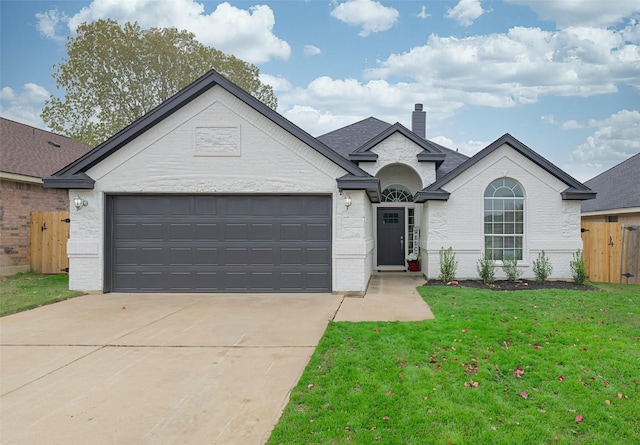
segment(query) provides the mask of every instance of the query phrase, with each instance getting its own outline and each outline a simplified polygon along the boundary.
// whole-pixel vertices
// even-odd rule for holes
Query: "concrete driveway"
[[[330,320],[334,317],[342,300],[342,295],[292,295],[110,294],[85,296],[0,319],[0,443],[5,444],[260,444],[266,439]]]

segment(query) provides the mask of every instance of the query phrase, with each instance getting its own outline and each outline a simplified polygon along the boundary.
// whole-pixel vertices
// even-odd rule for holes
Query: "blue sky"
[[[51,67],[66,57],[64,43],[80,23],[103,18],[139,22],[143,27],[172,26],[194,32],[200,41],[258,65],[263,81],[274,86],[281,114],[315,136],[371,116],[409,126],[414,103],[423,103],[427,112],[427,138],[470,155],[508,132],[580,180],[587,180],[640,151],[640,0],[524,0],[490,1],[474,0],[440,1],[335,0],[210,1],[182,0],[0,1],[0,115],[44,129],[39,113],[49,95],[60,95],[51,76]]]

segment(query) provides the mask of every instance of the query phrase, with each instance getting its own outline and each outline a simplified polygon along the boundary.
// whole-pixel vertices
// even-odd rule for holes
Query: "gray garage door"
[[[269,195],[247,196],[126,195],[107,197],[107,264],[105,290],[116,292],[331,292],[331,197],[302,195],[280,196]]]

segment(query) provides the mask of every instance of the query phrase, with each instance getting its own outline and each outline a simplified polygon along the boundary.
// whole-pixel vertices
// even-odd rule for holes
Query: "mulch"
[[[570,281],[548,281],[539,284],[532,280],[518,280],[514,282],[503,280],[498,280],[492,284],[485,284],[479,280],[460,280],[455,284],[450,285],[469,288],[484,289],[498,291],[535,290],[540,289],[560,289],[586,291],[598,291],[599,289],[593,286],[576,284]],[[424,286],[441,286],[445,284],[437,280],[432,280],[425,283]]]

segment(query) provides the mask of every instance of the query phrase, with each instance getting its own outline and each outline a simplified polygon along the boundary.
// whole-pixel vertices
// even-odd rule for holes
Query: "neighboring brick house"
[[[532,263],[543,249],[554,264],[553,278],[569,278],[572,254],[583,245],[580,233],[580,202],[595,197],[595,193],[507,133],[470,158],[425,139],[426,114],[418,103],[412,115],[412,129],[369,118],[316,139],[213,70],[77,160],[44,180],[46,187],[68,190],[89,205],[72,215],[68,248],[71,288],[88,291],[123,292],[335,292],[363,293],[374,271],[405,270],[412,255],[421,255],[420,271],[431,280],[439,276],[439,249],[452,246],[459,262],[458,278],[476,278],[476,263],[486,251],[497,261],[514,256],[525,278],[534,277]]]
[[[66,137],[0,117],[0,275],[9,275],[30,270],[30,212],[35,211],[69,210],[69,199],[67,190],[57,189],[45,189],[42,185],[42,177],[48,176],[89,151],[91,147]]]

